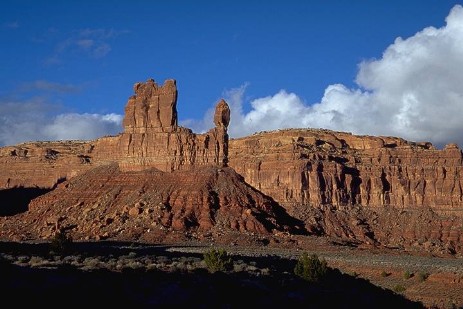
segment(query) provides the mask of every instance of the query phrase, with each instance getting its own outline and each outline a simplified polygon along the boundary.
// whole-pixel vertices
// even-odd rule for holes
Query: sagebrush
[[[305,251],[299,258],[296,265],[294,269],[294,273],[298,276],[307,281],[312,282],[316,282],[323,278],[326,274],[328,270],[327,263],[324,259],[320,259],[315,253],[310,255]]]
[[[68,252],[71,244],[72,244],[73,240],[70,236],[66,234],[66,232],[62,230],[58,230],[54,235],[50,242],[50,249],[53,253],[58,254],[64,254]]]
[[[233,265],[233,262],[226,250],[222,249],[211,249],[203,254],[204,260],[206,264],[207,269],[212,273],[219,271],[226,271],[231,269]]]
[[[402,293],[407,289],[402,285],[396,285],[393,287],[393,291],[397,293]]]

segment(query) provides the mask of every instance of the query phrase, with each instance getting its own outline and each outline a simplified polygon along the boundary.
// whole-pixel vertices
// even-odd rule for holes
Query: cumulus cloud
[[[225,91],[224,96],[230,108],[231,114],[231,121],[240,124],[244,121],[243,120],[244,116],[242,111],[243,101],[243,97],[245,93],[246,88],[248,87],[248,83],[246,83],[240,87],[235,88]],[[192,119],[188,119],[180,120],[180,125],[186,127],[191,128],[194,132],[199,133],[204,133],[214,127],[213,118],[214,118],[215,106],[206,111],[203,117],[204,118],[200,120]],[[240,135],[240,133],[247,134],[248,130],[246,129],[242,131],[238,128],[237,132],[234,131],[235,126],[229,126],[229,134],[238,133],[234,135]],[[218,98],[216,104],[221,100]]]
[[[360,62],[356,80],[357,88],[351,89],[341,84],[328,85],[319,103],[308,104],[295,94],[281,90],[272,96],[256,99],[249,102],[251,107],[250,112],[243,112],[245,86],[231,90],[224,95],[232,108],[232,117],[229,129],[231,137],[237,137],[251,134],[257,131],[299,127],[324,128],[361,134],[397,136],[416,141],[430,141],[439,146],[451,142],[456,142],[463,146],[463,122],[461,118],[463,106],[463,22],[463,6],[455,5],[446,18],[446,25],[440,28],[428,27],[408,38],[397,38],[384,52],[381,58]]]
[[[51,112],[54,107],[42,99],[38,98],[34,98],[27,101],[18,102],[14,101],[3,102],[0,105],[0,146],[13,145],[23,142],[32,141],[65,140],[89,140],[108,135],[114,135],[121,132],[122,115],[114,114],[88,114],[66,113],[55,115]]]
[[[61,114],[54,117],[51,122],[45,125],[42,129],[43,135],[48,137],[52,140],[89,140],[104,136],[105,135],[113,135],[121,132],[122,115],[112,113],[110,114],[85,114],[70,113],[68,114]]]

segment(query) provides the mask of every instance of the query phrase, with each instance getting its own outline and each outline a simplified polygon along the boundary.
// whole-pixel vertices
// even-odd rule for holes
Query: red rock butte
[[[456,144],[449,144],[440,151],[428,142],[411,142],[398,137],[354,135],[350,133],[318,129],[289,129],[256,133],[246,137],[229,140],[227,130],[230,120],[230,109],[223,99],[217,103],[214,118],[215,127],[203,134],[195,134],[190,129],[178,126],[176,103],[178,94],[175,80],[168,80],[161,86],[151,79],[146,82],[134,84],[134,94],[127,101],[123,123],[124,131],[116,136],[107,136],[91,141],[32,142],[0,148],[0,193],[17,188],[35,188],[54,191],[32,200],[24,215],[36,208],[53,209],[58,192],[64,197],[67,191],[58,191],[63,183],[71,187],[90,178],[97,193],[99,178],[90,175],[101,173],[106,168],[115,175],[108,183],[114,185],[130,178],[130,172],[147,184],[151,178],[141,173],[145,171],[169,173],[175,176],[152,176],[158,181],[167,177],[172,185],[183,183],[182,195],[188,201],[192,193],[185,189],[189,186],[204,195],[201,199],[213,201],[220,194],[220,201],[199,203],[212,212],[220,208],[224,212],[230,204],[226,196],[236,191],[245,196],[231,198],[235,204],[234,216],[243,216],[268,211],[276,230],[284,227],[289,221],[279,219],[272,203],[284,208],[286,214],[301,222],[307,234],[323,234],[366,243],[455,253],[462,252],[463,244],[461,221],[463,217],[462,152]],[[228,224],[242,231],[265,231],[272,233],[271,229],[259,226],[257,218],[246,226],[246,220]],[[18,215],[0,217],[4,221],[2,238],[17,236],[25,231],[8,231],[9,222],[13,222]],[[211,186],[215,188],[219,178],[232,186],[237,185],[240,189],[224,191],[209,190]],[[187,181],[173,180],[181,173],[185,179],[196,178],[209,189],[203,190]],[[90,194],[90,188],[72,193],[74,203],[85,200],[78,194]],[[167,196],[173,198],[171,193],[162,193],[156,203],[169,203]],[[182,228],[196,225],[184,223],[195,219],[182,217],[184,221],[174,223]],[[215,224],[217,220],[213,217],[202,227],[202,231]],[[144,206],[137,206],[141,213],[152,206],[146,201],[141,201]],[[140,187],[133,185],[132,189],[122,191],[154,189],[151,185]],[[96,200],[103,198],[95,192],[95,199],[84,203],[106,204]],[[258,200],[262,201],[257,210],[247,211]],[[226,176],[217,177],[215,173],[222,168]],[[188,203],[179,203],[180,210],[184,212]],[[246,193],[245,186],[253,189],[252,193]],[[45,237],[44,232],[38,232],[38,237]]]
[[[135,83],[134,88],[134,95],[130,97],[125,108],[125,116],[123,120],[124,132],[116,136],[106,136],[90,142],[81,141],[33,142],[0,148],[0,164],[9,167],[0,171],[0,188],[27,187],[52,188],[58,183],[95,166],[117,162],[120,168],[127,171],[148,169],[153,167],[162,171],[187,170],[195,167],[208,165],[225,166],[228,160],[228,138],[227,129],[230,118],[230,110],[224,99],[217,103],[214,119],[216,126],[204,134],[195,134],[189,129],[178,126],[176,105],[177,101],[177,90],[175,80],[167,80],[163,86],[158,86],[152,78],[145,83]]]
[[[215,120],[216,127],[204,134],[195,134],[189,129],[178,126],[177,111],[176,107],[177,101],[177,89],[175,80],[167,80],[163,86],[158,86],[152,78],[145,83],[136,83],[134,87],[135,94],[129,98],[125,111],[125,116],[123,122],[124,132],[116,137],[99,139],[95,146],[96,150],[95,157],[96,161],[117,161],[122,170],[140,170],[153,167],[163,171],[185,170],[196,166],[213,165],[223,166],[227,164],[228,148],[228,138],[227,129],[230,117],[230,111],[226,102],[222,100],[216,105]]]

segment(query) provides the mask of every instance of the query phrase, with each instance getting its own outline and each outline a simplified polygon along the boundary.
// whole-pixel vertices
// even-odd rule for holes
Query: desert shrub
[[[83,267],[81,267],[85,270],[94,270],[100,268],[100,265],[103,263],[96,257],[87,257],[82,261]]]
[[[42,257],[38,256],[31,256],[30,260],[29,261],[29,265],[32,267],[38,267],[43,265],[47,263],[46,262]]]
[[[388,277],[389,275],[390,274],[385,271],[382,271],[381,273],[381,277]]]
[[[350,276],[355,277],[353,278],[357,278],[361,275],[355,271],[354,271],[350,273]]]
[[[420,282],[424,282],[429,277],[429,273],[423,272],[419,272],[418,275],[418,281]]]
[[[294,273],[298,276],[307,281],[313,282],[317,282],[326,275],[327,269],[327,262],[323,259],[319,259],[317,255],[313,254],[309,256],[305,251],[299,258],[296,265],[294,269]]]
[[[407,270],[407,272],[406,270],[403,274],[403,278],[407,280],[408,279],[410,279],[413,275],[413,273],[412,273]]]
[[[144,264],[139,261],[133,260],[129,260],[125,265],[126,268],[135,269],[142,269],[146,266]]]
[[[204,261],[209,272],[213,273],[219,271],[225,271],[230,270],[233,266],[233,262],[231,258],[228,254],[224,249],[213,249],[209,250],[203,254]]]
[[[405,291],[407,289],[402,285],[396,285],[393,287],[393,291],[397,293],[401,293]]]
[[[246,270],[247,265],[244,261],[240,259],[241,260],[234,261],[233,270],[235,272],[245,272]]]
[[[133,251],[132,251],[128,253],[128,257],[131,258],[135,258],[137,255],[137,253]]]
[[[451,309],[457,309],[459,308],[452,299],[448,299],[446,303],[445,303],[443,308],[448,309],[446,308]]]
[[[58,230],[54,235],[50,242],[50,249],[52,253],[59,254],[64,254],[68,252],[73,241],[71,237],[63,230]]]

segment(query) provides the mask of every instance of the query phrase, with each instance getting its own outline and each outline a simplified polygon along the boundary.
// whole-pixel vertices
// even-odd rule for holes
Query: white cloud
[[[245,135],[253,132],[281,128],[287,128],[294,127],[294,125],[300,121],[293,121],[300,116],[309,113],[309,108],[303,104],[299,97],[292,93],[282,90],[273,96],[256,99],[251,102],[252,109],[250,112],[243,114],[232,113],[230,127],[229,131],[231,136],[236,136]],[[239,95],[243,89],[239,88],[236,93],[229,92],[232,96],[226,99],[230,102],[231,109],[237,108],[242,111],[242,97],[243,93]]]
[[[65,113],[57,115],[51,115],[53,106],[49,105],[43,100],[35,98],[25,102],[18,102],[12,101],[0,103],[0,146],[9,145],[14,145],[22,142],[33,141],[64,140],[89,140],[108,135],[114,135],[122,132],[122,115],[114,114],[89,114]]]
[[[61,114],[53,118],[51,123],[45,125],[42,129],[43,135],[48,137],[51,140],[89,140],[98,138],[107,135],[114,135],[121,132],[122,115],[112,114],[81,114],[71,113],[69,114]]]
[[[440,28],[428,27],[408,38],[398,38],[386,48],[381,58],[360,63],[356,79],[357,87],[351,89],[341,84],[328,85],[320,102],[313,104],[306,103],[296,94],[281,90],[271,96],[251,100],[248,108],[244,108],[247,103],[245,96],[247,84],[223,94],[231,109],[230,137],[239,137],[259,131],[283,128],[324,128],[361,134],[398,136],[415,141],[430,141],[439,146],[451,142],[456,142],[463,146],[463,122],[461,118],[463,107],[463,14],[462,5],[455,5],[446,19],[446,25]],[[54,117],[42,110],[46,104],[38,99],[20,103],[14,102],[5,102],[0,105],[0,145],[11,144],[29,140],[78,139],[91,139],[110,134],[118,134],[121,130],[122,115],[78,114],[62,114]],[[111,49],[105,41],[118,35],[112,31],[85,29],[59,46],[57,56],[71,48],[78,48],[102,57]],[[214,108],[207,111],[203,120],[183,120],[181,124],[192,128],[196,132],[204,132],[213,126],[212,119]],[[66,85],[37,81],[32,87],[54,91],[69,91],[76,90]]]
[[[242,111],[243,99],[244,94],[248,85],[247,83],[238,88],[234,88],[224,92],[224,96],[230,108],[231,114],[231,121],[238,124],[242,124],[244,120],[244,115]],[[192,119],[180,120],[180,125],[185,127],[190,128],[196,133],[204,133],[214,127],[213,118],[214,118],[215,106],[206,111],[203,117],[203,119],[199,120]],[[236,131],[233,125],[229,125],[229,134],[238,133],[235,135],[240,135],[241,130],[238,126]],[[221,100],[218,98],[216,104]],[[245,130],[246,132],[250,130]]]
[[[90,52],[91,57],[96,58],[101,58],[105,56],[111,51],[111,46],[108,44],[103,42],[99,44]]]
[[[37,91],[35,90],[41,91],[59,93],[72,93],[80,91],[80,87],[70,84],[66,84],[51,82],[44,80],[35,80],[37,81],[23,83],[19,88],[19,91],[24,92],[33,91]]]
[[[120,35],[128,33],[128,31],[117,31],[113,29],[82,29],[84,30],[75,31],[65,39],[58,42],[55,46],[53,54],[45,60],[45,65],[54,65],[62,63],[67,54],[74,54],[83,55],[90,58],[97,59],[105,57],[111,50],[110,41],[114,39]]]
[[[324,128],[351,132],[355,134],[384,135],[393,135],[416,141],[430,141],[439,146],[451,142],[456,142],[463,146],[463,124],[462,118],[463,103],[463,6],[455,5],[446,19],[446,25],[441,28],[428,27],[409,38],[397,38],[384,52],[381,58],[360,63],[356,81],[358,88],[350,89],[341,84],[329,85],[319,103],[308,105],[295,94],[281,90],[273,96],[256,99],[250,102],[251,108],[250,112],[243,112],[243,100],[245,87],[232,90],[224,95],[232,110],[232,117],[229,130],[231,136],[236,137],[251,134],[257,131],[294,127]]]
[[[93,41],[95,40],[87,39],[80,39],[82,40],[78,40],[75,42],[77,46],[85,50],[87,50],[91,49],[95,42]]]

